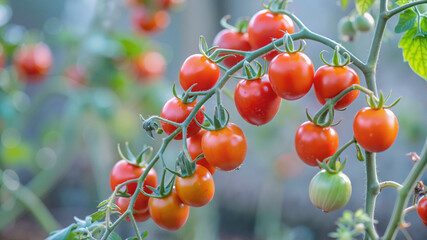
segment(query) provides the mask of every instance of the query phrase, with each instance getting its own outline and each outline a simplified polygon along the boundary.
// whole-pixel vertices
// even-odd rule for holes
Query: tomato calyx
[[[340,47],[337,45],[334,50],[334,52],[332,60],[330,61],[325,60],[324,56],[324,52],[325,54],[326,50],[324,50],[320,53],[320,57],[323,63],[326,65],[333,67],[343,67],[349,64],[351,59],[350,55],[346,52],[340,53]]]
[[[154,193],[151,194],[147,193],[143,190],[140,192],[146,196],[154,198],[162,198],[166,197],[172,193],[174,185],[176,177],[176,176],[175,172],[166,167],[166,165],[164,162],[163,156],[161,153],[159,157],[160,158],[162,162],[164,167],[161,182],[157,188],[154,188],[150,186],[145,186],[148,188]],[[173,173],[172,177],[166,185],[165,184],[166,172],[169,171]]]
[[[216,64],[221,62],[225,59],[229,57],[234,57],[234,55],[226,55],[217,59],[216,58],[217,55],[219,54],[214,51],[218,48],[218,46],[214,46],[209,48],[207,44],[206,40],[203,35],[201,35],[199,41],[199,49],[202,55],[207,58],[211,62]]]
[[[357,147],[357,142],[355,138],[353,137],[352,139],[334,153],[331,157],[327,158],[323,161],[321,161],[317,160],[318,164],[321,169],[325,169],[328,173],[333,174],[339,173],[342,172],[345,167],[347,161],[347,157],[342,161],[340,161],[339,157],[344,150],[354,143],[356,144],[356,149]]]
[[[226,127],[229,121],[230,116],[228,110],[221,105],[220,102],[219,91],[217,94],[218,98],[218,102],[219,104],[215,107],[213,120],[211,117],[209,117],[202,109],[202,112],[206,118],[207,124],[208,122],[207,126],[196,121],[197,124],[202,128],[208,131],[214,131],[222,129]]]
[[[387,97],[384,98],[382,91],[380,91],[380,95],[378,99],[374,96],[366,96],[366,101],[369,107],[373,109],[388,109],[393,107],[401,100],[401,96],[390,105],[386,106],[384,106],[385,104],[389,99],[391,95],[391,90],[390,92],[387,96]]]
[[[234,76],[234,78],[241,79],[250,80],[248,81],[258,79],[262,77],[266,74],[267,70],[267,64],[265,58],[264,60],[264,67],[257,61],[255,61],[256,65],[256,69],[247,61],[245,60],[243,67],[245,76],[240,77],[238,76]]]
[[[278,12],[286,9],[287,1],[288,0],[272,0],[267,4],[264,3],[264,0],[262,2],[262,4],[263,8],[268,10],[275,14]]]
[[[118,152],[122,159],[126,161],[128,163],[135,166],[142,167],[146,167],[147,165],[148,159],[150,159],[152,155],[154,149],[150,146],[144,145],[140,153],[136,156],[133,154],[129,147],[129,143],[127,142],[126,141],[125,146],[127,156],[123,153],[121,149],[120,144],[118,144]]]
[[[226,29],[229,29],[235,32],[240,33],[246,33],[249,22],[249,18],[245,17],[246,18],[239,18],[237,22],[234,26],[228,23],[227,20],[231,19],[231,15],[225,15],[220,21],[221,26]]]
[[[172,88],[173,94],[176,98],[180,100],[185,104],[191,103],[195,101],[197,97],[196,95],[193,95],[194,93],[190,91],[198,84],[196,83],[194,84],[188,88],[185,92],[181,94],[181,97],[179,97],[176,91],[175,84],[174,82],[173,86],[173,90]]]
[[[299,52],[303,52],[306,48],[306,43],[304,40],[300,40],[300,44],[298,49],[295,49],[292,37],[291,36],[288,32],[285,32],[285,34],[283,37],[283,41],[285,50],[280,49],[276,44],[275,41],[272,42],[274,47],[278,52],[283,53],[287,53],[291,54]]]

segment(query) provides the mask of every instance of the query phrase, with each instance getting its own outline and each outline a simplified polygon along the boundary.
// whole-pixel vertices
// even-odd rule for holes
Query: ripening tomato
[[[235,89],[234,98],[235,104],[238,111],[244,120],[254,125],[262,125],[267,123],[272,120],[278,111],[281,103],[281,98],[274,92],[266,74],[262,77],[257,79],[252,80],[248,80],[242,79],[237,85]]]
[[[278,55],[272,60],[268,70],[270,83],[277,95],[287,100],[296,100],[307,94],[313,84],[314,74],[314,68],[312,62],[308,56],[300,51],[295,53],[282,53]]]
[[[218,46],[219,48],[237,50],[246,51],[250,51],[251,49],[249,42],[247,33],[241,33],[234,30],[228,29],[224,29],[218,33],[215,38],[213,44],[214,46]],[[231,55],[235,57],[229,57],[223,60],[224,65],[230,68],[232,67],[244,59],[244,56],[239,55],[235,54],[230,54],[224,53],[218,55],[220,56]]]
[[[177,177],[175,184],[177,194],[184,204],[186,204],[192,207],[200,207],[205,205],[209,203],[212,199],[214,195],[215,191],[215,187],[213,178],[209,170],[204,167],[200,165],[196,165],[195,171],[193,175],[185,178]]]
[[[113,167],[111,171],[110,178],[110,185],[113,192],[117,185],[118,185],[129,180],[136,179],[142,175],[146,168],[142,167],[136,166],[127,162],[126,160],[119,160]],[[149,193],[153,192],[146,186],[156,187],[157,183],[157,175],[153,167],[148,173],[143,185],[143,190]],[[137,186],[137,182],[126,184],[127,188],[127,193],[131,194],[135,194]]]
[[[165,103],[161,111],[161,117],[174,122],[179,123],[184,122],[194,108],[197,103],[196,99],[193,102],[185,104],[179,98],[173,97]],[[187,128],[187,138],[192,137],[200,131],[201,127],[196,124],[195,119],[198,123],[203,124],[204,116],[200,109],[196,114],[195,118],[190,123]],[[162,121],[161,125],[166,134],[170,135],[178,128],[171,124]],[[173,138],[177,140],[183,139],[182,132]],[[202,111],[204,108],[202,105]]]
[[[175,231],[179,229],[184,225],[188,218],[189,214],[189,206],[183,203],[177,194],[174,188],[171,193],[167,196],[163,198],[150,198],[149,203],[149,211],[152,218],[157,225],[163,229],[170,231]]]
[[[153,51],[150,51],[139,54],[133,60],[134,69],[137,77],[140,81],[140,82],[144,82],[152,80],[156,80],[163,76],[166,70],[166,62],[163,56],[159,52]]]
[[[193,85],[196,84],[191,91],[205,91],[211,89],[216,83],[219,77],[220,73],[219,67],[217,65],[201,54],[195,54],[190,56],[186,59],[181,67],[179,74],[179,79],[181,86],[185,91]]]
[[[157,32],[164,29],[169,25],[170,19],[168,12],[164,10],[160,10],[150,11],[150,9],[142,7],[132,9],[132,23],[134,28],[137,32],[146,33],[152,33]]]
[[[423,196],[418,202],[417,206],[417,210],[418,214],[425,225],[427,226],[427,197],[425,196]]]
[[[187,145],[190,155],[193,160],[197,158],[199,155],[203,153],[201,145],[201,141],[203,136],[206,132],[206,130],[202,129],[198,133],[190,138],[187,138]],[[212,175],[216,172],[216,168],[208,163],[205,157],[201,159],[196,162],[197,165],[205,166],[204,167],[209,170]]]
[[[236,125],[232,123],[228,123],[227,126],[219,130],[208,131],[203,135],[202,140],[202,149],[206,159],[211,165],[220,169],[224,171],[228,171],[233,170],[240,166],[244,160],[246,155],[247,149],[247,143],[246,138],[242,130]]]
[[[67,83],[70,87],[75,88],[79,88],[85,85],[86,85],[86,81],[87,75],[86,70],[82,67],[77,65],[77,64],[74,64],[65,69],[64,76],[67,79]]]
[[[339,138],[337,132],[331,127],[322,127],[318,126],[311,122],[307,121],[300,126],[297,130],[295,137],[295,148],[298,155],[302,161],[308,165],[313,166],[318,166],[317,160],[323,162],[325,158],[331,157],[337,150],[339,146]]]
[[[138,210],[137,203],[138,205],[138,201],[139,195],[135,203],[133,210],[134,211],[133,216],[134,217],[136,222],[143,222],[149,219],[150,218],[150,214],[148,208],[148,196],[147,199],[146,208],[144,209]],[[131,199],[129,198],[122,197],[118,197],[116,201],[117,206],[120,208],[119,211],[122,214],[126,211],[129,205]],[[130,222],[130,218],[128,216],[124,219]]]
[[[351,183],[349,179],[345,174],[341,172],[337,173],[330,173],[325,170],[322,170],[314,176],[310,183],[309,188],[309,196],[312,204],[326,213],[332,211],[337,210],[345,206],[350,198],[352,190]]]
[[[288,16],[280,14],[274,14],[268,10],[262,10],[258,12],[251,18],[247,29],[249,42],[253,50],[258,49],[272,42],[273,38],[278,39],[284,36],[284,33],[287,32],[290,34],[294,33],[294,26],[292,20]],[[270,61],[279,53],[275,50],[263,56],[267,59],[266,60]]]
[[[49,48],[46,44],[42,43],[39,43],[31,45],[22,45],[15,51],[13,59],[16,70],[20,79],[28,83],[37,83],[42,81],[44,77],[48,74],[52,66],[52,54]]]
[[[333,67],[325,65],[319,68],[316,72],[314,78],[314,88],[316,96],[318,100],[322,105],[326,103],[326,99],[329,99],[334,97],[344,90],[352,85],[360,83],[359,77],[355,70],[350,67],[346,66],[340,67]],[[356,99],[359,94],[359,90],[353,90],[345,95],[341,100],[339,100],[335,106],[335,109],[341,109],[346,107],[352,103]]]
[[[369,107],[366,107],[358,111],[358,112],[354,118],[353,126],[353,130],[354,136],[358,143],[366,150],[370,152],[380,152],[384,151],[390,147],[393,143],[396,138],[398,133],[399,125],[396,117],[392,111],[388,109],[373,109]]]

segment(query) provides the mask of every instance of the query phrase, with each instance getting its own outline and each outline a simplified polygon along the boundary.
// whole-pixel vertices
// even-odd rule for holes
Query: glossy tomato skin
[[[186,59],[181,67],[179,74],[179,79],[181,86],[185,91],[193,85],[197,83],[198,84],[193,87],[192,91],[205,91],[211,89],[216,83],[219,77],[220,73],[219,67],[217,65],[201,54],[195,54],[190,56]]]
[[[133,8],[131,15],[131,19],[133,27],[137,32],[144,33],[154,33],[164,29],[169,25],[170,20],[169,13],[165,10],[157,10],[151,11],[147,8],[141,6],[139,7]]]
[[[184,104],[179,98],[173,97],[165,103],[161,111],[161,117],[175,122],[180,123],[184,122],[194,108],[197,103],[196,100],[190,103]],[[195,119],[200,123],[203,124],[204,118],[203,114],[200,109],[196,114],[195,118],[189,124],[187,130],[187,138],[191,137],[195,135],[200,131],[201,127],[196,124]],[[173,133],[177,128],[177,127],[171,124],[165,122],[161,122],[161,125],[166,134],[169,135]],[[181,131],[174,139],[179,140],[183,138]],[[204,108],[202,105],[202,111]]]
[[[388,109],[374,109],[367,107],[358,111],[354,119],[353,124],[353,130],[354,136],[359,144],[366,150],[370,152],[380,152],[384,151],[390,147],[396,139],[398,132],[399,126],[398,121],[396,117],[392,111]]]
[[[131,164],[124,160],[119,160],[113,167],[111,171],[110,178],[110,185],[112,190],[114,191],[117,185],[118,185],[129,180],[136,179],[140,177],[146,169],[143,167],[139,167]],[[144,191],[149,193],[153,192],[146,186],[156,187],[157,183],[157,175],[153,167],[148,173],[145,181],[144,182],[143,187]],[[137,182],[126,184],[127,188],[127,193],[133,195],[136,191],[137,186]]]
[[[281,103],[281,99],[273,90],[267,75],[262,76],[264,77],[252,80],[246,80],[244,79],[239,82],[235,88],[234,99],[236,107],[243,119],[252,124],[257,126],[265,124],[272,120],[278,111]]]
[[[203,135],[202,140],[202,149],[204,153],[205,157],[209,164],[218,168],[224,171],[228,171],[233,170],[240,166],[244,160],[247,152],[247,143],[246,138],[242,130],[236,125],[232,123],[228,123],[226,127],[222,129],[213,131],[208,131]]]
[[[206,130],[202,129],[198,133],[190,138],[187,138],[187,145],[190,155],[193,160],[197,158],[199,155],[203,153],[201,145],[201,141],[203,136],[206,132]],[[196,162],[197,165],[200,165],[204,167],[209,170],[212,175],[216,172],[216,168],[208,163],[205,157]]]
[[[350,179],[342,172],[336,173],[329,173],[323,170],[316,174],[313,178],[310,183],[309,188],[309,196],[311,201],[313,205],[325,212],[337,210],[345,206],[350,198],[352,190]]]
[[[193,175],[185,178],[177,177],[175,184],[177,194],[184,204],[186,204],[192,207],[200,207],[205,205],[209,203],[212,199],[214,195],[215,191],[215,187],[213,178],[209,170],[204,167],[200,165],[196,165],[195,171]]]
[[[147,201],[146,208],[142,210],[138,210],[137,207],[139,195],[134,206],[133,211],[136,211],[133,215],[135,219],[136,222],[143,222],[147,220],[151,217],[148,210],[148,198]],[[120,208],[119,211],[122,214],[124,214],[128,207],[131,200],[130,198],[118,197],[116,201],[117,206]],[[125,220],[130,221],[130,217],[126,217]]]
[[[319,102],[323,105],[326,103],[326,99],[332,98],[334,97],[347,88],[354,84],[359,84],[360,82],[359,77],[355,70],[347,66],[341,67],[333,67],[325,65],[319,68],[316,72],[314,78],[314,86],[315,94]],[[359,90],[353,90],[345,95],[335,106],[335,109],[341,109],[346,107],[352,103],[356,99],[359,94]]]
[[[179,229],[184,225],[188,218],[189,214],[189,206],[183,203],[177,194],[175,189],[166,197],[162,198],[150,198],[149,203],[149,211],[152,218],[157,225],[163,229],[170,231],[175,231]]]
[[[49,72],[52,66],[52,54],[49,47],[43,43],[38,43],[33,45],[22,45],[15,51],[13,59],[16,70],[20,79],[28,83],[38,83],[42,81],[46,76]]]
[[[157,80],[163,76],[166,70],[166,61],[163,56],[159,52],[153,51],[150,51],[139,54],[133,60],[134,69],[137,77],[140,82],[143,83]]]
[[[274,14],[268,10],[261,10],[254,15],[250,20],[247,31],[248,35],[249,42],[253,50],[258,49],[266,45],[271,43],[273,38],[278,39],[284,36],[284,32],[288,32],[290,34],[294,33],[294,26],[292,20],[288,16],[279,14]],[[275,50],[263,56],[267,59],[266,60],[270,61],[279,53]]]
[[[317,159],[321,162],[326,158],[332,156],[337,150],[339,146],[339,138],[337,132],[331,127],[322,127],[318,126],[311,122],[307,121],[300,126],[297,130],[295,137],[295,148],[298,155],[302,161],[308,165],[313,166],[318,166]]]
[[[268,71],[271,84],[273,89],[277,95],[286,100],[296,100],[306,95],[312,86],[314,77],[314,67],[310,58],[305,54],[301,52],[297,52],[295,53],[282,53],[278,55],[272,60]]]
[[[425,225],[427,226],[427,197],[425,196],[423,196],[419,201],[417,205],[417,210],[418,214]]]
[[[214,46],[218,46],[219,48],[237,50],[246,51],[250,51],[251,49],[249,42],[247,33],[240,33],[236,31],[229,29],[224,29],[218,33],[215,38],[213,44]],[[230,68],[232,67],[244,59],[244,56],[239,55],[235,54],[230,54],[235,56],[233,57],[228,57],[222,61],[224,65]],[[231,55],[224,53],[218,55],[220,56]]]

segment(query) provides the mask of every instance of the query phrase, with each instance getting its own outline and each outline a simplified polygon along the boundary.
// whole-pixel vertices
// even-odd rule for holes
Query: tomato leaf
[[[48,240],[63,240],[74,239],[74,234],[70,232],[77,228],[77,224],[72,224],[67,227],[53,232],[45,239]]]
[[[105,216],[105,211],[98,211],[90,215],[92,223],[96,221],[98,221],[104,218]]]
[[[398,23],[394,29],[395,33],[402,33],[407,31],[411,29],[415,24],[417,19],[417,15],[413,10],[409,9],[407,10],[406,10],[400,14]]]
[[[376,1],[374,0],[356,0],[356,8],[360,15],[361,15],[370,9],[373,4]]]
[[[395,3],[398,4],[400,6],[401,6],[410,2],[409,0],[399,0]]]
[[[345,9],[347,7],[348,3],[349,0],[340,0],[341,5],[342,9]]]
[[[117,233],[113,232],[109,235],[108,240],[122,240],[122,239]]]
[[[427,35],[419,32],[416,24],[412,29],[408,30],[402,37],[398,46],[403,49],[403,54],[404,60],[408,62],[412,70],[420,76],[426,80],[427,80]],[[427,21],[423,20],[421,23],[422,28],[424,31],[427,26]]]

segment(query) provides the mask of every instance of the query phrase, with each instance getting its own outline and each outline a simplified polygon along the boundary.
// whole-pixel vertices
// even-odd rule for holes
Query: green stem
[[[335,169],[335,163],[338,158],[344,150],[354,143],[356,143],[356,142],[355,138],[352,138],[351,140],[346,143],[346,144],[336,151],[334,155],[330,158],[329,167],[331,167],[331,169]]]
[[[375,153],[370,153],[372,152],[365,151],[366,161],[366,169],[367,183],[365,209],[365,213],[371,218],[371,222],[368,226],[366,231],[369,231],[372,239],[378,239],[378,235],[376,232],[374,225],[374,214],[376,199],[380,191],[380,187],[377,175],[376,168],[376,162]],[[366,234],[365,239],[368,239]]]
[[[385,182],[381,182],[380,185],[380,191],[385,188],[390,187],[392,187],[399,190],[400,189],[402,188],[402,185],[396,182],[392,181],[383,181]]]
[[[398,199],[395,205],[393,213],[385,233],[382,239],[385,240],[390,240],[395,238],[397,231],[399,223],[403,220],[402,216],[403,216],[405,206],[407,206],[409,200],[410,194],[416,185],[418,179],[419,179],[426,168],[427,164],[427,139],[426,139],[420,158],[415,164],[412,169],[405,181],[404,181],[403,186],[399,191]]]
[[[414,1],[403,5],[393,9],[389,11],[386,11],[384,15],[385,18],[388,19],[397,14],[401,12],[402,12],[407,9],[415,6],[420,4],[427,3],[427,0],[420,0],[418,1]]]

